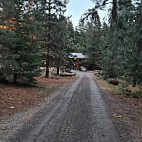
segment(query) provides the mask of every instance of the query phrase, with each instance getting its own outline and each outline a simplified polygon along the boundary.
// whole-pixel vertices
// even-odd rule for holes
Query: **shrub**
[[[119,83],[119,81],[115,78],[109,78],[108,81],[108,83],[115,85],[118,85]]]

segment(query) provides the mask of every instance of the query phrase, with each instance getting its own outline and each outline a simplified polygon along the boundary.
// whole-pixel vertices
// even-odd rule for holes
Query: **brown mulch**
[[[77,77],[65,77],[55,76],[57,75],[53,76],[53,74],[50,78],[42,77],[44,76],[39,77],[35,77],[35,78],[38,82],[39,83],[46,83],[44,84],[50,83],[54,83],[65,84],[75,79]]]
[[[48,79],[44,77],[38,77],[34,78],[36,79],[38,83],[37,87],[19,86],[14,85],[10,85],[0,84],[0,118],[10,116],[19,112],[25,111],[26,110],[31,107],[35,106],[41,102],[46,98],[52,93],[56,90],[60,88],[64,85],[70,82],[76,78],[77,77],[66,77],[66,78],[55,76],[54,78],[52,75],[52,77]]]
[[[95,78],[95,80],[100,87],[102,91],[105,96],[103,97],[107,98],[108,101],[107,102],[112,111],[114,119],[117,119],[119,122],[119,124],[125,126],[125,128],[127,128],[131,136],[133,142],[142,142],[142,102],[139,100],[132,98],[125,98],[127,97],[120,98],[120,96],[115,94],[110,91],[110,89],[104,87],[102,81]]]

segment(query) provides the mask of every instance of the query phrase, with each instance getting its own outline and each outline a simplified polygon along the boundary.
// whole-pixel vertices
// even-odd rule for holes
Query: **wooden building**
[[[83,53],[71,53],[69,57],[69,58],[73,60],[73,69],[78,69],[79,71],[81,67],[83,67],[87,68],[87,59],[88,57],[87,56],[82,54]]]

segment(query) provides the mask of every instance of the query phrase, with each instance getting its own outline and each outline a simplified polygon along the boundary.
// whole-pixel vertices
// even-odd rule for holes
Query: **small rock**
[[[25,103],[27,101],[23,100],[22,99],[22,103]]]
[[[14,109],[16,107],[12,106],[11,105],[10,109]]]

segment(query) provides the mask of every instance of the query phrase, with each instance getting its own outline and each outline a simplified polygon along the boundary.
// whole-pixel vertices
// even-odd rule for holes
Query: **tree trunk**
[[[46,58],[46,75],[45,76],[46,78],[49,78],[49,56],[47,52],[47,58]],[[48,51],[47,51],[48,52]]]
[[[14,73],[14,84],[18,83],[17,82],[17,75],[18,74]]]
[[[59,75],[59,73],[60,67],[57,67],[57,75]]]
[[[115,22],[117,22],[117,0],[113,0],[112,13],[112,23]]]
[[[137,82],[135,78],[133,80],[133,85],[131,86],[136,87]]]
[[[51,48],[50,42],[51,38],[50,33],[51,27],[49,22],[48,27],[48,32],[49,30],[48,37],[48,43],[49,43],[47,48],[47,52],[46,65],[46,75],[45,75],[48,79],[49,77],[49,61],[50,63],[49,59],[50,61],[49,56],[50,46]],[[52,20],[50,19],[51,17],[51,0],[50,0],[48,4],[48,21]],[[46,4],[46,1],[45,2]]]

